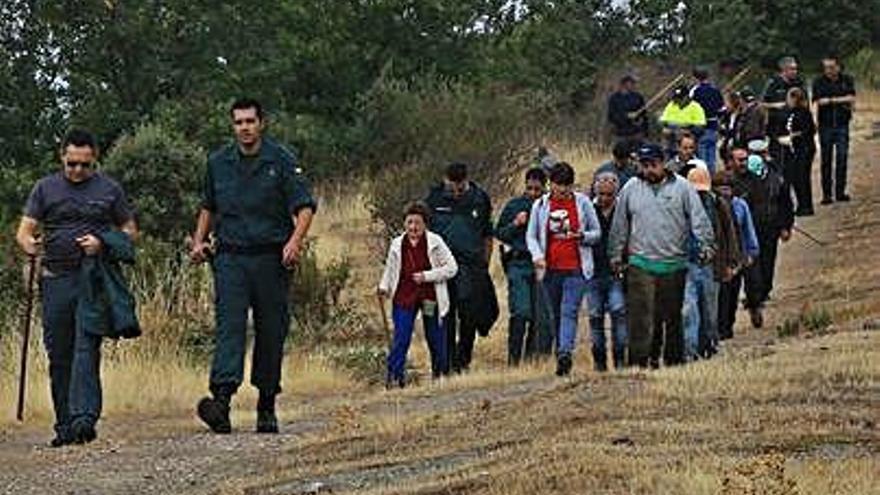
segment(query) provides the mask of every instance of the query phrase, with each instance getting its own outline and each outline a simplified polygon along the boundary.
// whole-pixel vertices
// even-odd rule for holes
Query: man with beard
[[[629,363],[641,367],[659,367],[662,348],[664,365],[674,365],[683,363],[682,309],[690,235],[694,236],[699,259],[705,263],[712,259],[714,251],[714,238],[712,227],[695,189],[683,178],[665,167],[663,148],[654,144],[647,144],[640,147],[638,155],[641,166],[641,175],[631,181],[621,190],[613,218],[609,243],[609,259],[614,272],[620,274],[627,270],[628,319],[630,336]],[[627,249],[629,267],[623,267],[624,249]]]

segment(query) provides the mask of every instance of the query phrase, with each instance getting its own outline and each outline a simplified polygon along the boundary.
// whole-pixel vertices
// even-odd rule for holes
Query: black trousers
[[[813,212],[812,186],[811,177],[812,169],[812,165],[815,155],[815,149],[809,148],[799,148],[792,151],[786,149],[784,163],[785,167],[784,172],[785,181],[791,188],[794,192],[796,204],[796,211],[799,213]]]
[[[459,306],[458,290],[457,283],[459,278],[455,277],[447,283],[450,299],[450,309],[443,323],[446,328],[447,348],[447,358],[448,364],[442,373],[446,374],[452,371],[458,372],[469,368],[472,358],[474,345],[476,337],[476,326],[462,318]]]
[[[735,335],[733,331],[736,319],[736,313],[738,306],[739,295],[741,291],[743,283],[743,274],[738,274],[730,281],[721,283],[719,295],[719,304],[718,319],[719,335],[722,340],[730,339]]]
[[[779,233],[776,229],[760,229],[756,229],[760,249],[760,253],[758,258],[752,266],[745,272],[746,307],[750,309],[761,307],[766,301],[772,291],[774,283],[776,261],[778,249]]]
[[[821,173],[823,194],[824,198],[831,198],[832,192],[839,198],[846,194],[847,182],[849,138],[849,125],[819,129],[819,136],[821,152]],[[831,163],[834,158],[834,164]]]

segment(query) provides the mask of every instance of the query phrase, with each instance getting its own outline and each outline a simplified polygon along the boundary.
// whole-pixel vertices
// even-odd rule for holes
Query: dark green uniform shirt
[[[531,263],[531,258],[526,241],[526,235],[527,225],[516,226],[513,222],[517,215],[522,212],[530,213],[534,201],[523,195],[512,199],[506,204],[499,216],[495,232],[496,238],[507,246],[507,248],[502,248],[502,260],[506,262],[509,260],[525,260]]]
[[[457,201],[442,183],[432,188],[426,202],[431,209],[430,230],[440,235],[448,245],[459,264],[484,265],[486,257],[486,246],[485,239],[492,236],[491,211],[491,202],[488,194],[471,181],[468,189]]]
[[[214,214],[215,232],[221,245],[240,247],[252,247],[285,243],[294,229],[292,217],[302,208],[316,209],[316,203],[310,192],[310,187],[296,167],[296,158],[292,153],[271,139],[263,138],[258,157],[244,158],[237,144],[229,144],[209,156],[205,180],[202,207]]]

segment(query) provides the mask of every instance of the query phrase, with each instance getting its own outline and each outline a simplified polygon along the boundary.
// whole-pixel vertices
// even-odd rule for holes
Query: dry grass
[[[207,364],[195,364],[192,359],[167,348],[147,352],[135,341],[105,344],[102,371],[105,416],[118,418],[128,416],[151,417],[188,417],[193,411],[196,400],[207,393],[208,373]],[[282,382],[288,392],[301,396],[315,396],[331,391],[335,393],[353,390],[356,386],[345,374],[335,369],[320,357],[294,354],[286,359]],[[31,348],[25,422],[29,425],[47,426],[54,420],[49,392],[47,362],[42,348]],[[0,388],[0,404],[10,405],[0,412],[0,427],[14,425],[14,406],[17,395],[17,369],[4,368]],[[256,402],[256,391],[245,384],[236,397],[235,406],[246,416],[250,417]],[[8,341],[2,355],[17,356],[18,350],[13,341]]]

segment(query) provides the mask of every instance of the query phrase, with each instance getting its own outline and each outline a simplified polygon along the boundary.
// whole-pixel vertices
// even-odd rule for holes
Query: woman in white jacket
[[[387,364],[386,386],[404,386],[406,357],[411,343],[414,324],[417,313],[421,312],[432,363],[432,374],[435,378],[448,373],[446,339],[443,319],[449,311],[449,298],[446,281],[456,276],[458,266],[450,250],[440,236],[425,229],[430,209],[422,203],[418,202],[409,204],[405,210],[405,232],[391,241],[383,275],[378,288],[379,297],[392,297],[392,317],[395,329]]]

